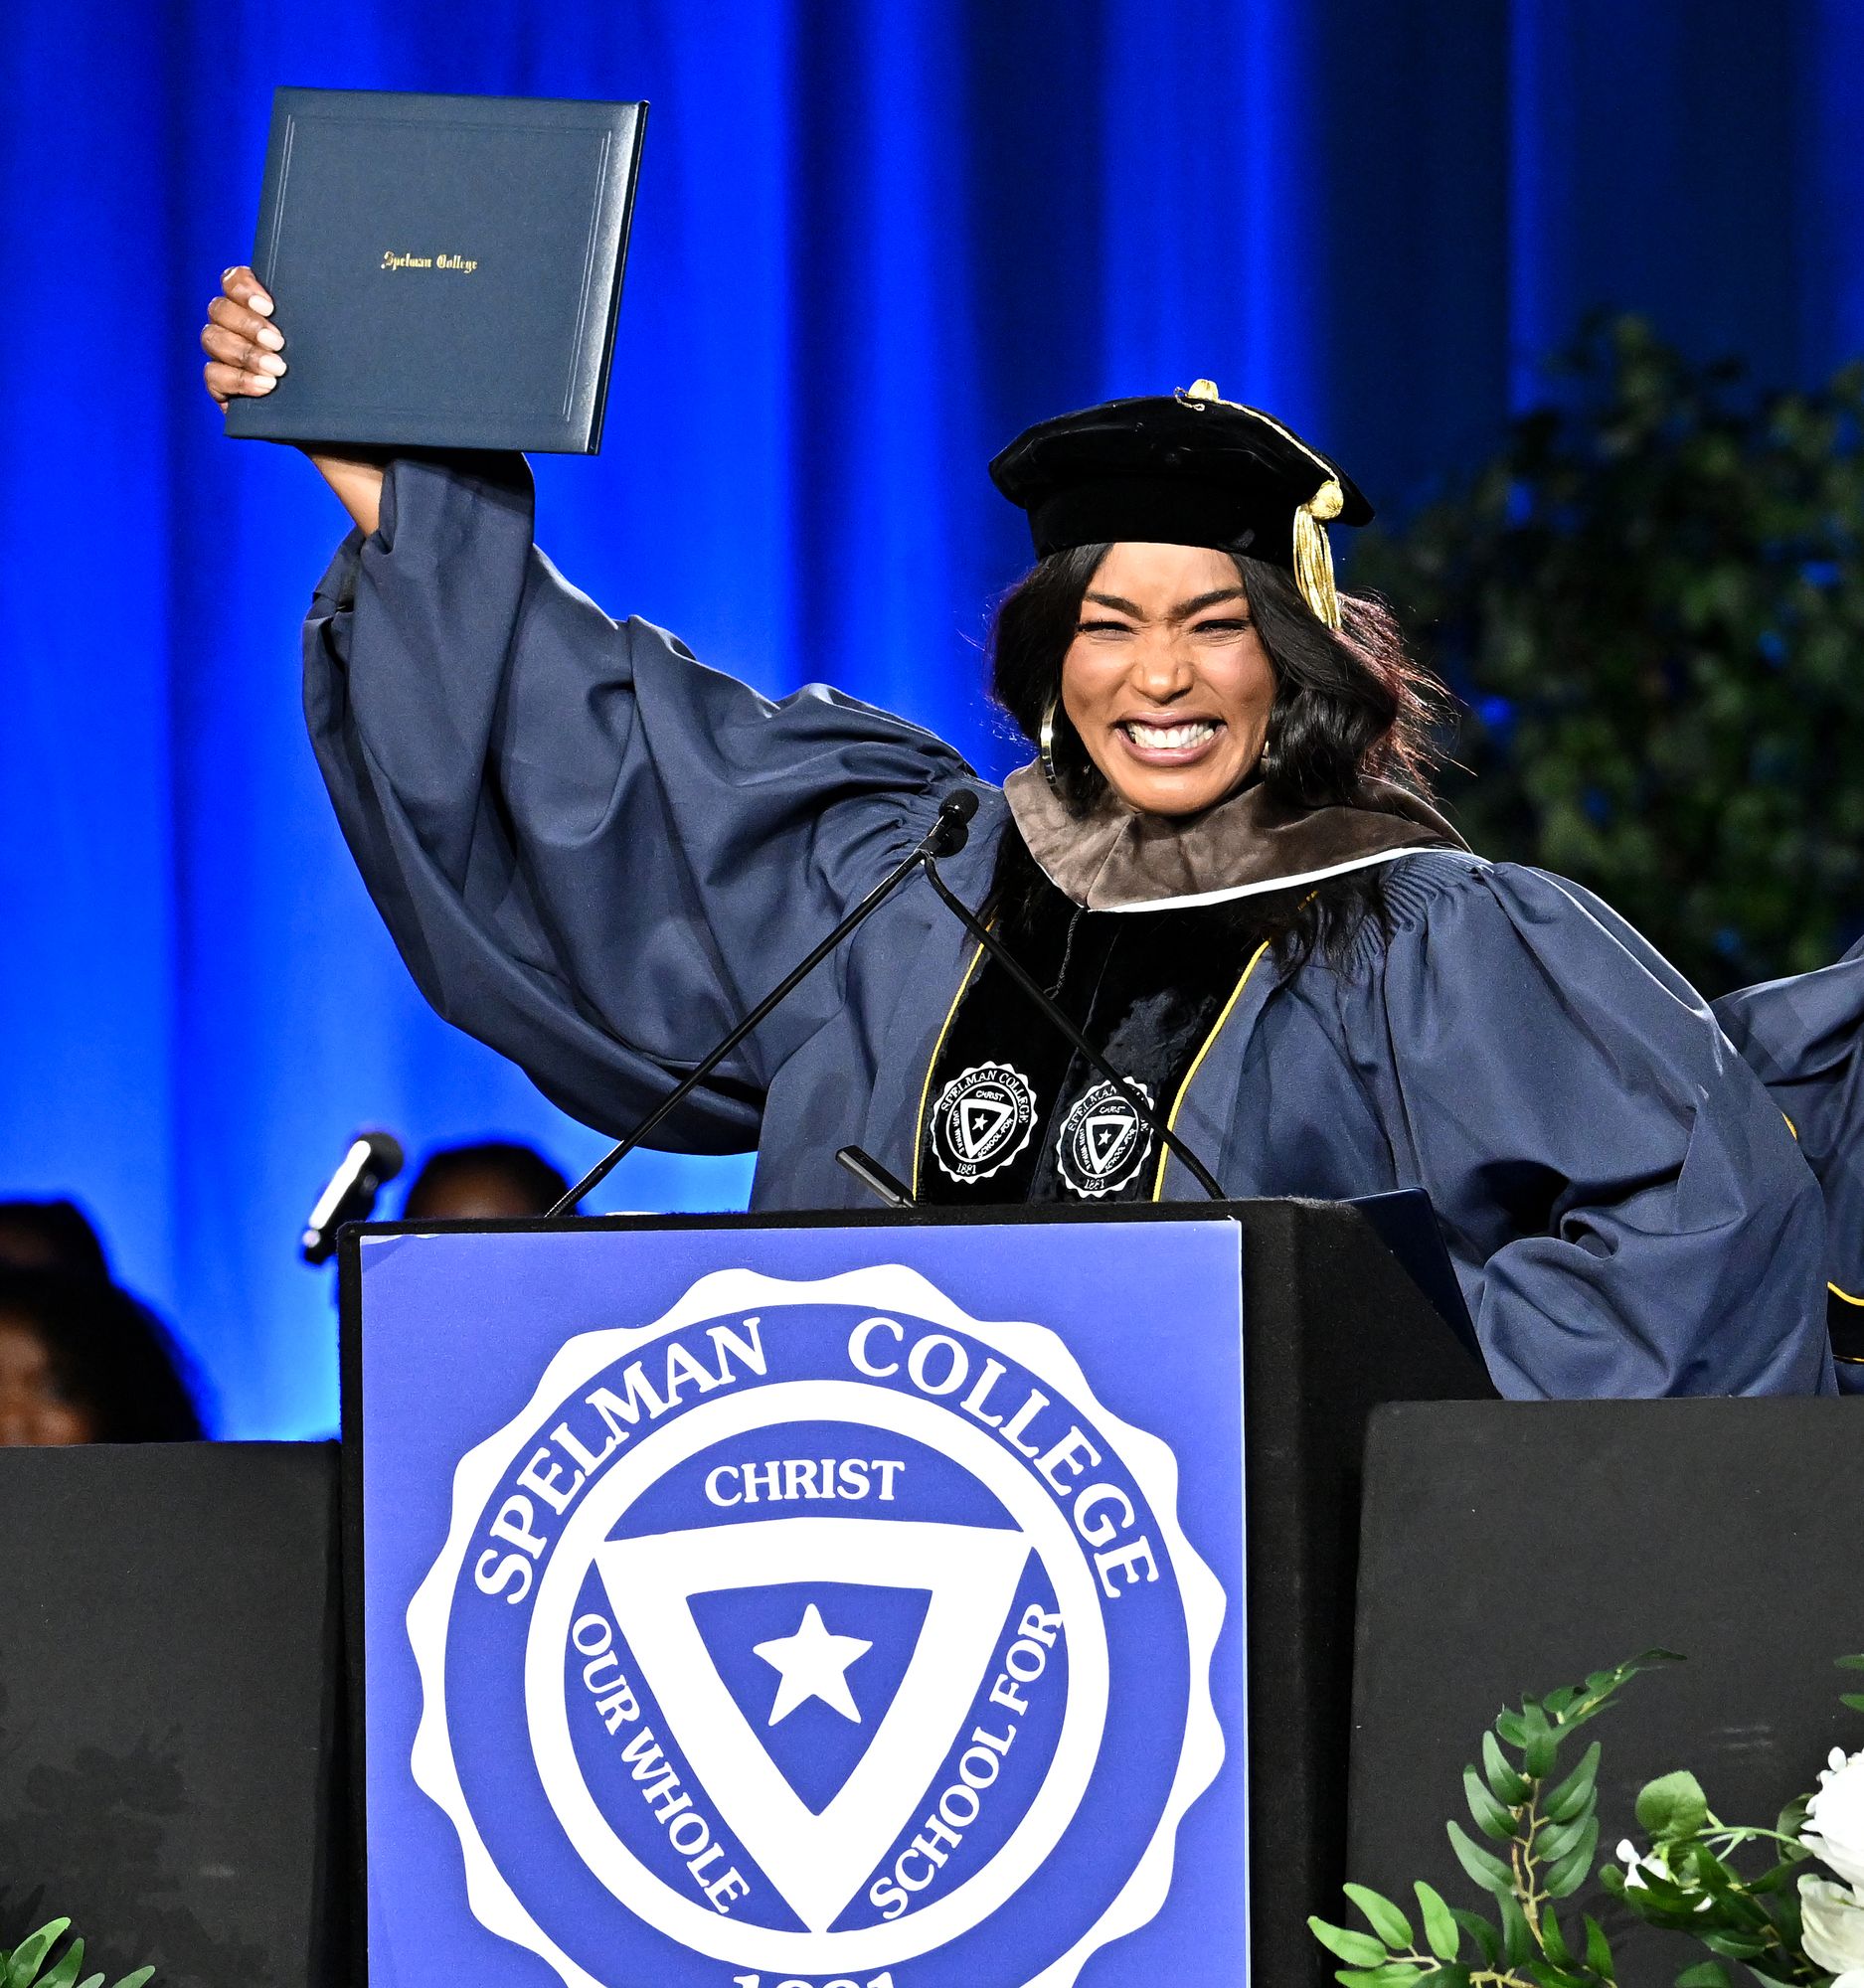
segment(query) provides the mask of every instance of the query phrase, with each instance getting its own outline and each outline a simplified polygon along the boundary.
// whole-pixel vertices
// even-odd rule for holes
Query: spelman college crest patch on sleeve
[[[1168,1897],[1179,1827],[1225,1757],[1210,1682],[1225,1592],[1181,1529],[1172,1449],[1102,1408],[1070,1348],[1046,1326],[976,1321],[914,1269],[895,1265],[794,1282],[738,1269],[709,1273],[655,1323],[582,1333],[560,1347],[524,1409],[458,1460],[447,1540],[406,1611],[422,1697],[412,1773],[456,1830],[472,1915],[579,1988],[1068,1988],[1096,1952],[1152,1919]]]

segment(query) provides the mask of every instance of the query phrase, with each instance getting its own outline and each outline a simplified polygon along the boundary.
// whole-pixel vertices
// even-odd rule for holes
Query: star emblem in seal
[[[1027,1145],[1034,1126],[1036,1095],[1031,1081],[1008,1063],[987,1063],[968,1067],[943,1087],[931,1115],[931,1144],[934,1160],[949,1179],[965,1183],[986,1179],[1007,1167]]]
[[[1057,1162],[1064,1183],[1083,1198],[1101,1198],[1129,1184],[1152,1150],[1153,1135],[1129,1093],[1136,1093],[1149,1108],[1153,1101],[1148,1086],[1129,1077],[1123,1089],[1103,1080],[1085,1093],[1066,1116],[1057,1136]]]

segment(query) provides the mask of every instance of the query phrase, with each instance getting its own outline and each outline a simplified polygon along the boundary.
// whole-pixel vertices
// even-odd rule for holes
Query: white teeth
[[[1168,727],[1148,726],[1135,721],[1128,721],[1125,728],[1136,745],[1147,749],[1181,749],[1201,745],[1213,737],[1217,728],[1213,722],[1204,721]]]

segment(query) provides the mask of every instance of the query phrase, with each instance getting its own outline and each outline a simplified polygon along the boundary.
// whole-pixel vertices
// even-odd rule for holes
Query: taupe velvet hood
[[[1429,804],[1387,781],[1367,780],[1354,804],[1305,810],[1274,800],[1259,782],[1195,816],[1171,817],[1137,813],[1108,788],[1086,816],[1073,815],[1032,762],[1011,774],[1003,786],[1017,827],[1034,858],[1055,885],[1075,903],[1093,911],[1136,911],[1215,903],[1312,882],[1428,848],[1467,848],[1452,826]]]

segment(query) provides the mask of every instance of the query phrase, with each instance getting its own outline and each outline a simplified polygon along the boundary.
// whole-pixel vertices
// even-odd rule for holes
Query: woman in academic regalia
[[[1828,1391],[1821,1196],[1780,1114],[1685,981],[1602,904],[1551,875],[1474,857],[1427,800],[1424,692],[1382,607],[1335,593],[1324,526],[1372,515],[1348,476],[1279,423],[1198,386],[1045,421],[996,458],[993,479],[1029,515],[1039,563],[998,613],[993,687],[1036,750],[998,792],[916,726],[818,688],[773,705],[639,619],[616,623],[565,582],[533,544],[532,485],[522,458],[319,462],[358,525],[318,588],[306,629],[306,703],[315,746],[352,852],[417,980],[439,1013],[519,1062],[550,1097],[593,1126],[621,1134],[925,834],[954,787],[981,793],[968,845],[941,866],[1128,1082],[1139,1086],[1233,1196],[1344,1197],[1422,1187],[1435,1205],[1495,1381],[1511,1397]],[[663,1142],[690,1151],[759,1150],[754,1208],[842,1208],[862,1196],[833,1154],[857,1143],[939,1204],[1105,1203],[1198,1195],[1183,1165],[1025,1000],[928,890],[896,896],[694,1094]],[[264,391],[278,364],[268,300],[247,269],[230,272],[204,335],[215,397]]]

